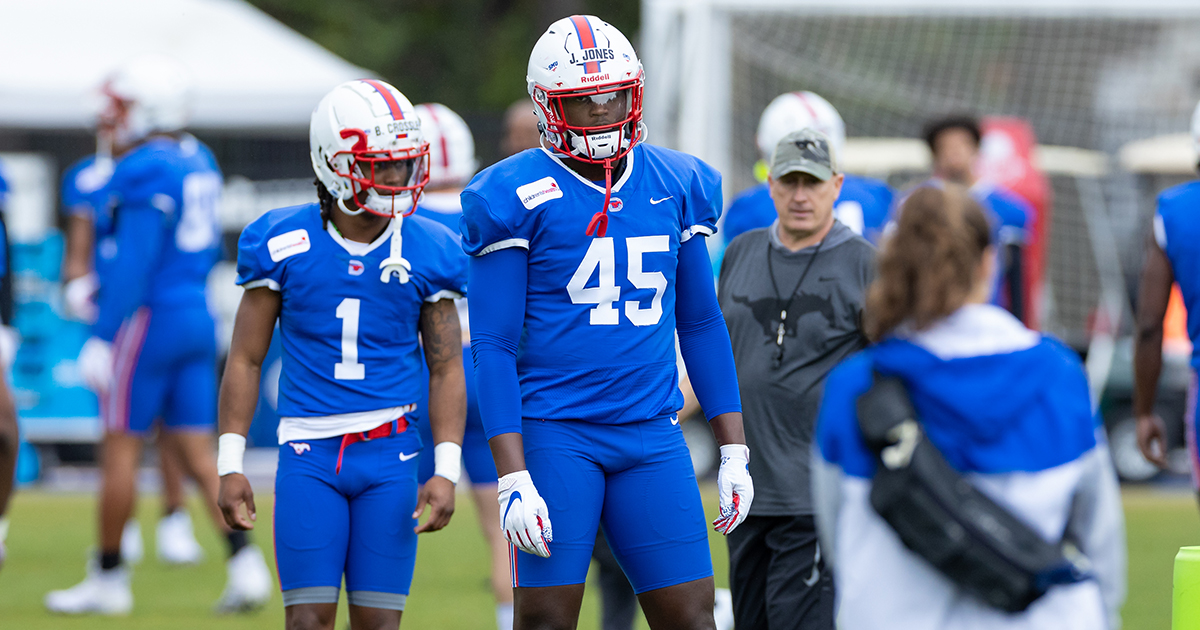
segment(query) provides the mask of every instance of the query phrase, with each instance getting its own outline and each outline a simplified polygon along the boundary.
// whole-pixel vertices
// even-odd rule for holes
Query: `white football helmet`
[[[830,140],[837,154],[841,155],[845,142],[845,128],[844,121],[833,106],[821,96],[809,91],[787,93],[777,96],[764,110],[760,118],[756,139],[758,147],[763,158],[769,161],[777,144],[789,133],[805,128],[813,128],[825,134]]]
[[[423,137],[421,120],[411,102],[394,87],[381,81],[365,79],[350,81],[337,86],[320,101],[312,115],[310,130],[310,154],[315,173],[342,211],[352,215],[366,211],[386,217],[411,215],[429,178],[429,145]],[[408,161],[407,180],[401,185],[386,185],[376,182],[376,169],[385,162]],[[359,198],[366,190],[365,201]]]
[[[101,93],[106,102],[99,118],[98,127],[109,133],[113,142],[119,146],[129,147],[154,133],[169,133],[179,131],[187,125],[189,114],[190,80],[186,69],[173,59],[159,55],[146,55],[132,60],[119,68],[101,87]]]
[[[578,160],[593,163],[611,163],[627,153],[646,136],[642,118],[643,73],[641,64],[631,44],[618,29],[594,16],[576,15],[554,22],[534,46],[527,69],[527,89],[533,99],[543,137],[553,148]],[[598,126],[577,125],[567,122],[563,101],[573,98],[589,98],[597,104],[609,103],[622,109],[623,115],[614,123]]]
[[[390,256],[381,263],[381,280],[386,283],[394,273],[402,285],[408,281],[411,266],[402,256],[402,219],[414,211],[429,177],[429,143],[423,138],[421,120],[411,102],[393,86],[378,80],[363,79],[350,81],[337,86],[320,101],[313,113],[310,128],[310,155],[317,178],[335,200],[339,210],[351,215],[367,212],[393,219]],[[399,185],[377,182],[377,169],[405,167],[405,180]]]
[[[1193,113],[1191,124],[1191,132],[1193,149],[1198,162],[1200,162],[1200,103],[1198,103]]]
[[[427,187],[431,189],[464,186],[474,174],[478,166],[472,134],[466,122],[456,113],[444,105],[438,103],[418,104],[415,109],[422,122],[422,128],[425,139],[429,144],[429,180]]]

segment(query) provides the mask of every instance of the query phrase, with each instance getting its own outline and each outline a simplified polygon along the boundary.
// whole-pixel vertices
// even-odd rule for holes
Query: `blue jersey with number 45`
[[[511,246],[529,250],[524,332],[516,355],[524,418],[575,419],[601,423],[627,423],[670,416],[682,406],[676,366],[675,335],[675,283],[680,245],[694,236],[714,234],[721,207],[720,174],[693,156],[659,147],[640,144],[628,154],[626,167],[613,185],[605,237],[587,236],[587,224],[604,203],[604,186],[581,178],[544,149],[529,149],[480,172],[463,193],[463,250],[478,256]]]
[[[396,277],[382,283],[380,265],[390,254],[391,226],[371,244],[348,243],[322,221],[317,203],[269,211],[246,227],[239,240],[237,283],[247,288],[267,287],[280,293],[282,301],[279,323],[283,361],[279,385],[278,414],[284,417],[312,417],[378,410],[416,403],[424,385],[417,331],[422,303],[466,294],[466,261],[453,232],[438,223],[415,215],[402,221],[403,256],[412,265],[410,281],[401,285]]]
[[[142,144],[120,159],[103,191],[107,228],[99,232],[100,236],[111,233],[112,245],[104,238],[97,239],[98,254],[113,254],[103,266],[94,334],[106,340],[113,339],[122,323],[140,307],[155,309],[207,309],[206,286],[208,274],[219,257],[220,234],[216,215],[224,181],[210,150],[194,138],[186,135],[179,139],[159,137]]]

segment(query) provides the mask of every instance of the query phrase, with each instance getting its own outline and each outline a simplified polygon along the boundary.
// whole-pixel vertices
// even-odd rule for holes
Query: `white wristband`
[[[739,459],[748,463],[750,453],[747,445],[743,444],[728,444],[720,447],[720,452],[722,463],[729,460]]]
[[[222,433],[218,439],[217,469],[218,477],[236,473],[243,474],[243,463],[246,444],[246,437],[235,433]]]
[[[443,477],[457,485],[461,475],[461,465],[462,449],[459,444],[447,441],[439,443],[435,446],[434,451],[435,470],[434,475]]]
[[[9,529],[9,520],[5,517],[0,517],[0,544],[2,544],[6,541]]]

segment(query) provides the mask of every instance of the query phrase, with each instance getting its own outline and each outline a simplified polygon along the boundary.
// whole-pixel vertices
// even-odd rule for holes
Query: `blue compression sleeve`
[[[92,334],[106,341],[113,341],[122,323],[144,304],[152,274],[155,270],[162,243],[164,215],[162,211],[149,206],[145,207],[121,207],[116,233],[117,255],[111,267],[101,279],[101,287],[98,297],[98,318],[92,329]]]
[[[724,413],[741,412],[740,395],[729,333],[717,300],[712,274],[712,268],[704,238],[697,235],[681,244],[676,277],[676,323],[680,348],[693,389],[708,420]]]
[[[487,439],[506,433],[521,433],[522,400],[516,365],[516,355],[524,324],[527,281],[528,254],[526,250],[514,247],[500,250],[480,257],[471,257],[468,266],[468,305],[471,324],[471,349],[475,371],[476,389],[482,421]]]

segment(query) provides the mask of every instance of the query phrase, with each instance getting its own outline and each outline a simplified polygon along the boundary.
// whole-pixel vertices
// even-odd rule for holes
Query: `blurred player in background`
[[[1038,630],[1119,628],[1125,589],[1125,544],[1119,490],[1106,445],[1097,439],[1086,378],[1077,354],[1059,342],[1028,329],[1007,311],[989,303],[995,261],[989,220],[963,186],[920,187],[906,199],[878,257],[878,275],[868,290],[864,328],[876,344],[842,362],[827,379],[816,434],[819,456],[813,468],[822,546],[832,559],[839,601],[838,627],[847,630],[1023,629]],[[1090,563],[1091,575],[1081,581],[1053,584],[1023,612],[1011,613],[989,606],[904,545],[893,527],[871,506],[876,457],[865,445],[855,404],[872,385],[875,374],[900,377],[909,393],[922,433],[965,480],[986,492],[1052,544],[1069,539]]]
[[[718,482],[721,512],[713,526],[727,534],[743,520],[753,497],[730,342],[716,299],[704,236],[714,234],[721,207],[719,173],[691,156],[641,143],[646,131],[641,119],[643,73],[633,47],[617,29],[593,16],[576,15],[554,22],[533,47],[526,77],[547,148],[524,151],[480,172],[463,193],[463,247],[469,253],[473,352],[484,424],[499,475],[499,510],[509,543],[517,628],[575,628],[598,524],[602,523],[609,543],[633,585],[651,628],[712,628],[714,585],[702,505],[690,457],[675,413],[682,405],[675,359],[675,333],[723,456]]]
[[[528,99],[519,99],[507,108],[504,119],[504,136],[501,143],[501,150],[504,157],[508,157],[530,148],[536,148],[540,146],[541,134],[538,128],[538,118]]]
[[[1000,188],[993,183],[978,177],[976,172],[982,135],[978,120],[968,116],[953,116],[930,122],[925,129],[924,138],[932,154],[933,176],[925,185],[939,186],[945,183],[954,183],[968,188],[970,194],[983,208],[993,229],[992,239],[997,244],[996,253],[998,262],[992,302],[1005,308],[1019,318],[1025,313],[1022,249],[1027,241],[1026,227],[1029,223],[1033,211],[1029,204],[1014,194]]]
[[[593,550],[593,558],[597,563],[601,602],[601,630],[631,630],[638,610],[637,596],[608,545],[601,527],[597,534]],[[538,119],[532,103],[528,98],[518,100],[509,107],[505,116],[505,135],[501,146],[506,158],[524,150],[541,147],[541,134],[538,128]],[[685,378],[680,385],[685,388],[685,397],[691,390]],[[687,415],[682,410],[679,417],[686,419]],[[695,410],[699,410],[699,404],[695,402]],[[693,394],[689,400],[694,400]]]
[[[818,130],[830,138],[838,155],[842,155],[845,143],[845,124],[838,112],[827,100],[812,92],[788,92],[775,98],[765,109],[760,118],[756,138],[762,161],[756,165],[756,177],[764,183],[739,194],[729,206],[722,228],[726,245],[745,231],[770,226],[778,217],[766,180],[765,165],[771,162],[772,152],[781,139],[789,133],[808,127]],[[894,194],[885,182],[846,173],[842,189],[834,207],[834,215],[837,220],[872,243],[877,243],[889,216]]]
[[[1193,181],[1170,188],[1159,195],[1150,238],[1147,243],[1138,295],[1134,364],[1135,373],[1134,412],[1137,418],[1137,433],[1140,450],[1148,460],[1163,468],[1167,466],[1167,436],[1165,426],[1155,409],[1163,350],[1163,322],[1167,311],[1173,284],[1178,283],[1187,313],[1187,329],[1193,345],[1191,364],[1192,376],[1185,417],[1185,433],[1194,488],[1200,497],[1200,458],[1197,447],[1197,404],[1197,370],[1200,366],[1200,212],[1200,181]],[[1200,103],[1192,116],[1191,135],[1199,172],[1200,168]]]
[[[61,192],[61,201],[66,219],[66,242],[62,278],[64,283],[63,302],[67,317],[91,325],[96,321],[95,294],[98,286],[97,273],[115,257],[115,238],[111,212],[105,190],[113,171],[114,160],[121,156],[112,154],[113,119],[98,120],[97,137],[98,153],[83,158],[71,165],[64,174]],[[164,515],[158,523],[156,539],[157,557],[166,564],[191,564],[201,561],[203,551],[195,538],[191,519],[184,505],[183,472],[179,447],[172,433],[160,431],[156,435],[161,472]],[[121,543],[123,560],[128,564],[137,564],[142,559],[143,545],[140,526],[135,516],[125,525]],[[103,259],[95,246],[98,242],[103,244]]]
[[[477,509],[481,528],[491,550],[491,580],[498,630],[511,630],[513,625],[512,588],[507,575],[508,546],[503,537],[496,511],[492,506],[496,496],[497,473],[484,433],[476,392],[473,366],[470,355],[469,328],[466,298],[455,300],[462,334],[462,353],[467,399],[465,432],[463,438],[463,460]],[[442,223],[457,236],[462,212],[459,195],[478,167],[473,137],[467,124],[457,113],[440,103],[418,104],[416,110],[422,121],[422,131],[429,146],[429,181],[415,214]],[[435,461],[432,449],[424,448],[420,460],[419,482],[423,484],[434,475]],[[433,441],[428,415],[423,408],[413,413],[420,418],[418,423],[424,445],[431,446]]]
[[[6,556],[5,542],[9,527],[9,522],[6,515],[14,483],[16,462],[20,443],[16,412],[8,384],[7,371],[12,362],[10,357],[3,365],[5,374],[0,379],[0,569],[2,569]],[[0,171],[0,229],[3,229],[4,222],[2,217],[7,213],[8,185]],[[5,246],[2,273],[7,278],[10,274],[7,251]],[[8,233],[5,229],[5,241]],[[14,346],[12,353],[16,354]]]
[[[396,88],[376,80],[355,80],[336,87],[320,101],[312,115],[310,146],[319,202],[270,211],[247,226],[239,239],[238,283],[246,289],[238,309],[220,400],[221,434],[218,454],[222,509],[229,524],[240,530],[253,528],[256,515],[253,492],[242,470],[245,439],[256,408],[262,364],[278,321],[284,358],[279,393],[279,462],[276,477],[274,530],[277,562],[289,630],[334,629],[340,587],[344,576],[353,629],[398,629],[412,580],[418,533],[442,529],[451,517],[461,464],[465,399],[461,335],[453,299],[465,293],[466,260],[452,231],[422,216],[410,216],[428,179],[428,147],[415,109]],[[418,492],[417,471],[422,439],[406,417],[422,397],[422,344],[429,371],[429,416],[434,441],[435,474]],[[417,526],[426,504],[432,509],[428,521]]]
[[[45,604],[54,613],[128,614],[133,606],[129,570],[121,560],[121,532],[132,513],[136,492],[136,476],[143,440],[161,415],[161,430],[175,433],[185,468],[199,486],[218,527],[225,531],[229,546],[228,581],[217,607],[220,612],[260,607],[270,595],[270,579],[260,549],[247,544],[246,534],[226,529],[217,507],[217,478],[212,455],[212,430],[215,417],[216,340],[205,294],[206,279],[220,252],[216,211],[223,179],[208,148],[180,131],[186,125],[188,86],[185,71],[172,60],[151,55],[136,59],[120,69],[104,86],[114,137],[114,153],[123,154],[106,188],[116,254],[101,273],[96,321],[77,361],[83,381],[99,394],[104,425],[99,554],[81,585],[46,595]]]

